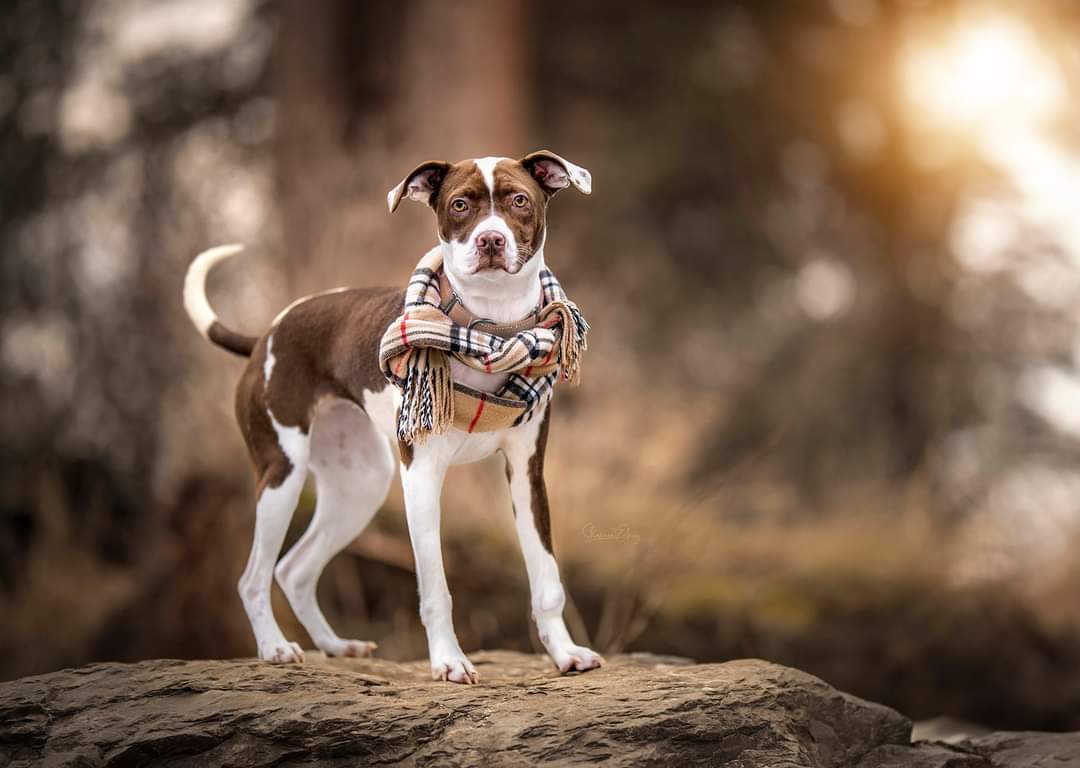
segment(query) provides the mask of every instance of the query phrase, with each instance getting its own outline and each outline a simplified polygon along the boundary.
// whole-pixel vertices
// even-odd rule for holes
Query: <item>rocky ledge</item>
[[[219,661],[154,660],[135,664],[104,663],[0,684],[0,768],[45,765],[108,766],[252,766],[408,764],[515,766],[532,764],[697,765],[887,768],[902,766],[976,768],[1080,764],[1080,734],[994,734],[958,744],[910,743],[911,721],[893,710],[840,692],[808,674],[757,660],[698,665],[679,659],[646,655],[615,656],[601,671],[558,678],[545,658],[508,652],[484,652],[471,655],[483,681],[470,687],[431,682],[424,662],[401,663],[372,659],[312,659],[302,666],[273,666],[251,660]]]

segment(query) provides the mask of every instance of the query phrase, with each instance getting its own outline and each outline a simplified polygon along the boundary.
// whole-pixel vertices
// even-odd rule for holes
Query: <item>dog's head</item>
[[[530,266],[538,267],[537,253],[542,252],[546,233],[546,209],[548,201],[558,190],[572,185],[586,194],[591,193],[591,176],[588,171],[550,152],[540,150],[517,160],[498,157],[489,157],[455,163],[427,162],[418,166],[387,194],[387,203],[392,213],[404,197],[428,204],[436,214],[440,241],[448,248],[444,266],[454,277],[464,282],[496,280],[501,276],[531,272]]]

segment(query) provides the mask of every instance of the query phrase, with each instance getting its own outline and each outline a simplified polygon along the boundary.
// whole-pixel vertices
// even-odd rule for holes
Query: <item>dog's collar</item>
[[[543,302],[543,292],[541,288],[541,297],[531,312],[521,320],[510,323],[496,323],[495,321],[477,316],[467,309],[459,297],[452,289],[444,269],[438,271],[439,290],[442,303],[439,309],[450,318],[453,323],[468,328],[477,328],[491,334],[505,338],[510,338],[521,332],[536,327]]]

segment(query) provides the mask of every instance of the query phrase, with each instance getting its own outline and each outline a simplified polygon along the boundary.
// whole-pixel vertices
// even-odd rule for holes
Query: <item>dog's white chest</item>
[[[505,373],[491,374],[473,369],[455,359],[450,360],[452,374],[454,381],[458,382],[473,389],[489,393],[495,393],[504,385],[510,374]]]
[[[508,436],[508,430],[470,434],[454,429],[444,434],[432,435],[425,444],[425,450],[447,466],[478,461],[494,453]],[[363,408],[379,431],[393,443],[397,442],[396,420],[401,401],[400,389],[391,385],[377,392],[364,391],[362,398]],[[529,425],[509,431],[513,438],[529,440],[535,445],[535,433]]]

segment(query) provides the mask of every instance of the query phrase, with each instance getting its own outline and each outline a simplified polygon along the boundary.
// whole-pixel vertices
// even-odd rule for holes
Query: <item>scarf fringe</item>
[[[454,417],[453,383],[450,366],[445,354],[436,350],[420,349],[413,351],[413,358],[407,367],[408,373],[402,386],[402,400],[398,417],[398,437],[409,443],[423,443],[431,433],[439,434],[447,431],[453,423]]]
[[[563,313],[563,329],[560,344],[560,355],[561,379],[576,387],[580,382],[580,370],[583,353],[587,350],[587,333],[590,327],[575,304],[567,303]]]

